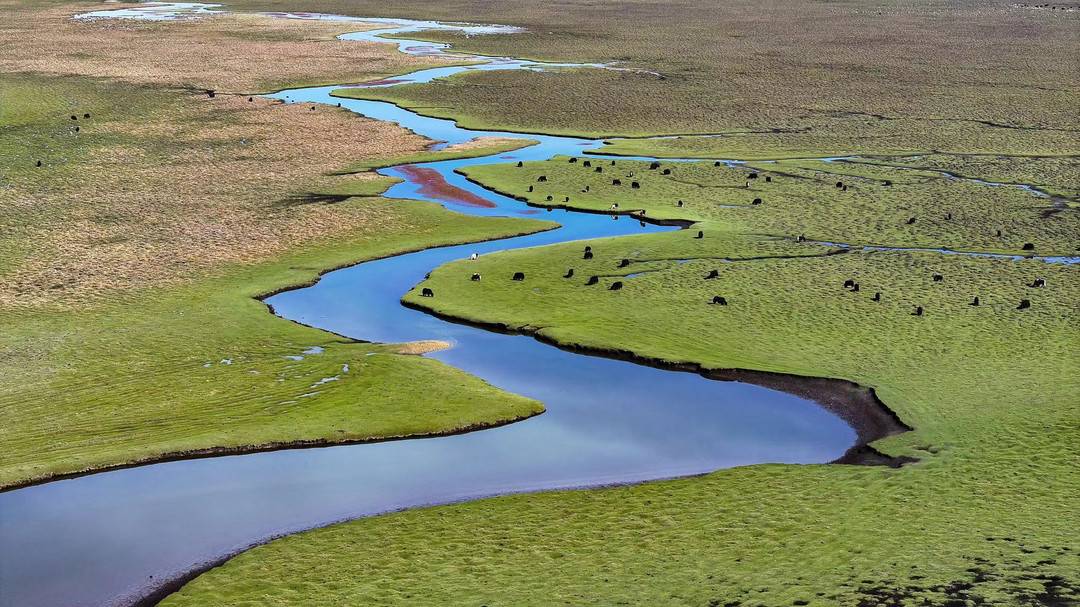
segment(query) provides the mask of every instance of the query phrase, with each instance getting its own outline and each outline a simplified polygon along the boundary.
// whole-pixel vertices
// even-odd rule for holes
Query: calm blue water
[[[670,229],[640,224],[632,219],[558,211],[537,215],[563,224],[558,230],[502,241],[430,250],[362,264],[328,274],[315,286],[278,295],[269,300],[278,315],[356,338],[386,342],[444,338],[455,347],[430,355],[509,391],[542,400],[549,410],[541,416],[500,428],[451,437],[267,453],[158,464],[86,476],[0,494],[0,606],[121,605],[181,571],[275,535],[395,509],[469,499],[502,493],[644,481],[764,462],[827,462],[841,455],[855,441],[855,433],[839,419],[809,401],[752,385],[706,380],[694,374],[664,371],[623,362],[568,353],[522,336],[503,335],[443,321],[400,305],[399,298],[436,266],[477,253]],[[437,170],[451,183],[494,202],[495,208],[450,207],[474,215],[515,215],[525,206],[472,185],[452,170],[471,164],[546,159],[558,154],[574,155],[601,146],[597,140],[529,135],[540,144],[494,157],[419,165]],[[332,87],[317,87],[272,95],[290,102],[336,103],[367,117],[394,122],[444,144],[467,141],[479,135],[523,136],[461,129],[451,121],[422,117],[387,103],[331,98]],[[345,36],[362,41],[390,31],[416,31],[426,24],[387,19],[388,29]],[[552,65],[492,57],[483,69],[545,69]],[[403,53],[440,54],[446,46],[406,40],[398,43]],[[390,198],[423,199],[416,184],[405,182],[390,189]],[[439,68],[406,76],[407,81],[424,81],[472,68]],[[154,18],[174,18],[183,11],[166,4],[147,12]],[[138,9],[127,9],[121,16],[138,19]],[[192,5],[202,13],[213,5]]]

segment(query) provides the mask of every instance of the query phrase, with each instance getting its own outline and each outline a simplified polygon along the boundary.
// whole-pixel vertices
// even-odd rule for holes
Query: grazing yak
[[[1045,279],[1041,278],[1036,278],[1030,285],[1030,287],[1035,288],[1040,288],[1045,287]]]
[[[622,182],[621,181],[620,179],[613,179],[612,181],[612,185],[615,186],[620,186]]]
[[[211,90],[207,90],[206,93],[209,98],[214,98],[215,96],[215,91]]]
[[[947,212],[945,215],[945,220],[952,220],[952,214],[951,212]]]
[[[474,260],[478,259],[479,254],[475,252],[470,255],[470,260]]]
[[[892,182],[889,180],[884,180],[883,185],[887,187],[892,185]]]
[[[703,231],[699,230],[696,235],[695,238],[698,239],[702,239],[703,237]]]
[[[942,282],[944,278],[942,274],[933,274],[931,279],[935,282]]]
[[[842,181],[838,181],[835,186],[837,189],[841,189],[844,187],[844,183]]]
[[[473,273],[471,277],[472,282],[473,281],[480,281],[481,279],[481,274],[479,273]]]
[[[752,205],[758,205],[762,204],[762,199],[760,198],[756,198],[752,200]]]
[[[571,157],[568,162],[572,164],[578,162],[578,159],[575,157]]]
[[[852,279],[847,279],[843,284],[843,288],[848,289],[852,288],[855,284],[855,281]]]
[[[749,179],[753,180],[758,178],[758,174],[755,172],[751,172],[748,176]]]
[[[534,186],[530,185],[527,191],[531,193],[532,192],[534,191]]]
[[[586,250],[583,255],[583,259],[588,260],[594,259],[593,258],[593,254],[590,250]]]
[[[672,170],[667,168],[662,170],[662,175],[670,175],[672,174]]]
[[[860,287],[859,283],[854,283],[850,291],[853,292],[858,292],[860,291]]]
[[[906,222],[907,225],[911,225],[915,223],[917,218],[915,216],[911,216]]]
[[[709,271],[709,272],[705,277],[705,279],[713,279],[718,278],[719,274],[718,270],[714,269]]]
[[[881,300],[881,293],[879,292],[875,292],[874,296],[870,299],[875,302],[880,302]]]
[[[553,196],[551,195],[547,195],[546,197],[546,201],[553,201]]]
[[[522,161],[518,161],[516,164],[517,169],[518,168],[522,168],[523,167],[523,163]]]
[[[434,295],[432,289],[428,288],[423,288],[421,292],[421,296],[424,297],[433,297]]]
[[[84,113],[83,117],[86,119],[89,119],[91,116],[91,114],[89,113]]]
[[[583,167],[591,167],[592,165],[591,161],[590,160],[586,160],[582,163],[583,165]]]
[[[603,173],[603,167],[599,166],[596,166],[594,172],[599,173]]]
[[[978,296],[975,296],[969,304],[971,306],[979,306],[980,304],[980,300]]]
[[[728,305],[727,299],[722,296],[717,295],[712,298],[711,303],[714,304],[724,306]]]
[[[1022,246],[1022,250],[1027,251],[1032,251],[1036,248],[1035,247],[1033,243],[1026,243]]]
[[[613,203],[610,208],[612,210],[617,210],[619,207],[618,203]]]
[[[765,180],[767,183],[771,183],[772,181],[772,177],[767,175],[766,177],[765,175]]]
[[[1027,309],[1031,307],[1031,303],[1030,300],[1026,299],[1022,299],[1016,309],[1018,310],[1022,310]]]
[[[620,268],[624,268],[629,266],[630,264],[630,260],[626,258],[622,258],[616,267]]]
[[[537,180],[539,182],[547,182],[547,176],[545,175],[540,175]]]
[[[587,280],[586,285],[594,285],[598,284],[599,280],[599,276],[593,275]]]
[[[525,274],[522,272],[515,272],[513,275],[512,280],[515,281],[524,281],[525,279]]]
[[[615,281],[608,289],[614,291],[619,290],[623,287],[623,283],[620,281]]]
[[[682,200],[678,200],[677,203],[677,207],[683,207],[684,203]]]
[[[660,163],[655,161],[650,164],[649,169],[651,170],[655,170],[660,168]]]
[[[36,167],[41,167],[43,164],[41,160],[37,160],[36,163]]]
[[[563,277],[565,278],[569,278],[573,277],[574,273],[574,269],[573,268],[569,268]]]
[[[631,183],[631,188],[634,189],[638,189],[641,187],[640,186],[639,182],[635,181],[634,181],[632,182]]]
[[[912,314],[912,315],[917,316],[923,316],[924,312],[924,310],[922,306],[917,306]]]
[[[802,243],[800,242],[805,242],[806,239],[804,235],[800,234],[797,238],[796,241]]]
[[[719,161],[715,161],[713,166],[715,167],[719,167],[723,164]]]

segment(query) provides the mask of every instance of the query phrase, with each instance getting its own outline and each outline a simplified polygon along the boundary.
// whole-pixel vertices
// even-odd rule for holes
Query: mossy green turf
[[[852,222],[837,222],[840,236],[861,217],[872,231],[877,210],[854,203],[849,192],[792,190],[817,201],[790,210],[768,202],[728,221],[730,209],[705,206],[710,198],[744,201],[738,186],[697,198],[681,211],[672,208],[660,176],[649,174],[640,190],[619,192],[621,207],[702,220],[707,237],[695,240],[696,228],[504,252],[441,267],[404,299],[461,319],[501,323],[570,345],[629,351],[663,360],[844,378],[868,385],[915,430],[874,443],[883,452],[920,459],[900,469],[828,465],[764,465],[718,472],[704,477],[618,488],[509,497],[361,520],[282,539],[248,552],[198,578],[163,603],[172,607],[209,605],[422,604],[469,605],[1008,605],[1071,604],[1080,599],[1079,473],[1080,379],[1079,281],[1075,268],[1038,261],[973,258],[925,252],[856,252],[822,257],[828,248],[762,234],[787,215],[815,223],[820,208],[848,208]],[[532,172],[542,170],[556,189],[567,171],[584,171],[562,159],[538,165],[469,168],[470,175],[517,193]],[[910,187],[904,200],[935,199],[947,182],[893,169],[894,188]],[[1025,204],[1002,188],[984,188],[977,204],[1024,213]],[[611,200],[600,193],[594,200],[574,196],[571,203],[595,209]],[[770,186],[806,188],[817,182],[778,177]],[[919,233],[900,234],[890,223],[884,233],[917,241]],[[976,240],[979,223],[953,234]],[[848,277],[862,284],[858,294],[841,288]],[[1044,236],[1046,249],[1063,249],[1066,243]],[[708,304],[715,293],[728,298],[727,307]],[[596,258],[582,260],[582,245],[592,245]],[[1026,286],[1037,276],[1047,279],[1043,290]],[[434,289],[435,298],[418,298],[420,286]],[[1021,297],[1032,300],[1031,310],[1015,310]],[[603,276],[598,286],[584,286],[590,274]],[[625,283],[619,292],[606,288],[617,278]],[[910,315],[915,305],[925,306],[925,317]],[[509,280],[516,271],[526,272],[524,283]],[[974,294],[982,297],[981,307],[967,305]],[[568,266],[576,269],[574,279],[561,278]],[[700,171],[737,171],[705,165]],[[478,270],[486,280],[468,280]],[[704,279],[715,268],[720,278]]]

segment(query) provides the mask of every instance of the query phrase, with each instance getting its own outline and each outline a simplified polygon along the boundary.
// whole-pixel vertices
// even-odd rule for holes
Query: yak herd
[[[841,287],[849,292],[856,293],[861,291],[860,284],[853,279],[846,279]],[[709,304],[724,306],[728,305],[727,297],[716,295],[709,300]],[[661,169],[660,162],[654,161],[649,164],[649,170],[661,170],[661,175],[672,175],[671,169]],[[584,246],[582,259],[588,261],[595,257],[591,246]],[[590,286],[599,284],[601,275],[590,275],[584,284]],[[1032,288],[1045,287],[1046,281],[1042,278],[1037,278],[1028,286]],[[1023,310],[1031,308],[1030,299],[1022,299],[1016,309]],[[623,257],[617,263],[616,267],[622,269],[630,266],[631,260]],[[931,282],[940,283],[946,279],[942,273],[932,273]],[[719,278],[719,270],[709,270],[704,279],[709,280]],[[525,272],[514,272],[511,280],[521,282],[525,280]],[[926,313],[923,306],[917,305],[912,312],[912,316],[922,316]],[[623,289],[623,282],[615,281],[608,287],[612,292]],[[757,172],[750,172],[746,184],[749,188],[752,180],[760,179]],[[875,291],[871,299],[874,303],[883,301],[881,291]],[[569,279],[575,276],[575,268],[568,268],[562,278]],[[838,180],[834,186],[842,191],[848,191],[848,185]],[[434,297],[433,291],[428,288],[422,288],[421,296]],[[975,295],[968,305],[973,306],[980,306],[980,298]],[[539,175],[536,180],[539,184],[548,182],[547,175]],[[1034,251],[1034,245],[1026,242],[1023,246],[1024,251]],[[470,277],[472,281],[481,281],[481,273],[473,273]],[[621,186],[623,181],[619,178],[613,178],[611,182],[613,186]],[[699,239],[704,238],[704,231],[698,230],[692,238]],[[592,160],[583,160],[582,167],[592,168]],[[913,216],[904,222],[909,225],[916,223],[917,218]],[[762,198],[754,198],[751,205],[762,205]],[[641,184],[637,181],[631,181],[632,189],[639,189]],[[619,208],[618,203],[613,203],[609,209],[616,213]],[[578,163],[578,158],[570,158],[569,163],[573,164]],[[805,236],[797,237],[797,242],[806,242]],[[772,182],[772,176],[765,176],[763,181]],[[945,214],[946,220],[952,220],[951,212]],[[891,186],[892,182],[886,179],[882,185]],[[516,165],[519,169],[525,165],[519,160]],[[675,204],[680,208],[684,204],[681,199]],[[722,161],[716,161],[713,166],[722,166]],[[632,171],[626,174],[627,179],[634,176]],[[554,196],[548,195],[545,200],[552,201]],[[594,171],[602,172],[602,167],[597,166]],[[645,210],[638,210],[639,215],[645,215]],[[566,195],[563,202],[569,202],[570,198]],[[532,192],[534,187],[530,185],[527,191]],[[581,192],[589,192],[587,185]],[[475,252],[469,259],[477,259]],[[611,161],[611,165],[615,165],[615,161]]]

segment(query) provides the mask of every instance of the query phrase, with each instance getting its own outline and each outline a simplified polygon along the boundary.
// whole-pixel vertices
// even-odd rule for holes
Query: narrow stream
[[[490,203],[488,207],[439,201],[456,211],[476,215],[535,214],[563,225],[555,231],[479,244],[433,249],[366,263],[329,273],[314,286],[278,294],[268,300],[279,316],[356,338],[384,342],[444,338],[453,348],[429,355],[507,390],[543,401],[548,409],[543,415],[499,428],[448,437],[263,453],[156,464],[58,481],[0,494],[0,606],[128,605],[188,570],[281,534],[394,510],[515,492],[647,481],[763,462],[817,463],[835,460],[856,442],[855,431],[812,401],[750,384],[707,380],[696,374],[660,370],[627,362],[570,353],[522,336],[505,335],[449,322],[399,305],[400,297],[439,265],[478,253],[671,229],[600,215],[560,211],[544,213],[470,183],[453,170],[467,165],[547,159],[560,154],[574,155],[601,147],[598,140],[460,129],[453,121],[423,117],[388,103],[331,98],[333,87],[312,87],[271,95],[289,102],[337,104],[367,117],[394,122],[445,145],[485,136],[533,138],[538,145],[492,156],[417,165],[438,172],[447,182]],[[483,65],[435,68],[379,83],[419,82],[473,69],[545,69],[556,65],[502,58],[481,58]],[[387,28],[343,36],[355,40],[377,40],[379,35],[435,28],[478,28],[471,31],[505,31],[497,26],[463,26],[386,19]],[[381,172],[407,179],[387,192],[387,197],[428,200],[407,172],[394,167]],[[396,42],[403,52],[430,55],[444,53],[445,46],[411,40]],[[146,14],[180,16],[185,12],[171,4],[144,8]],[[202,14],[214,5],[184,5]],[[290,18],[332,18],[326,16],[289,14]],[[124,17],[141,9],[122,9]]]

